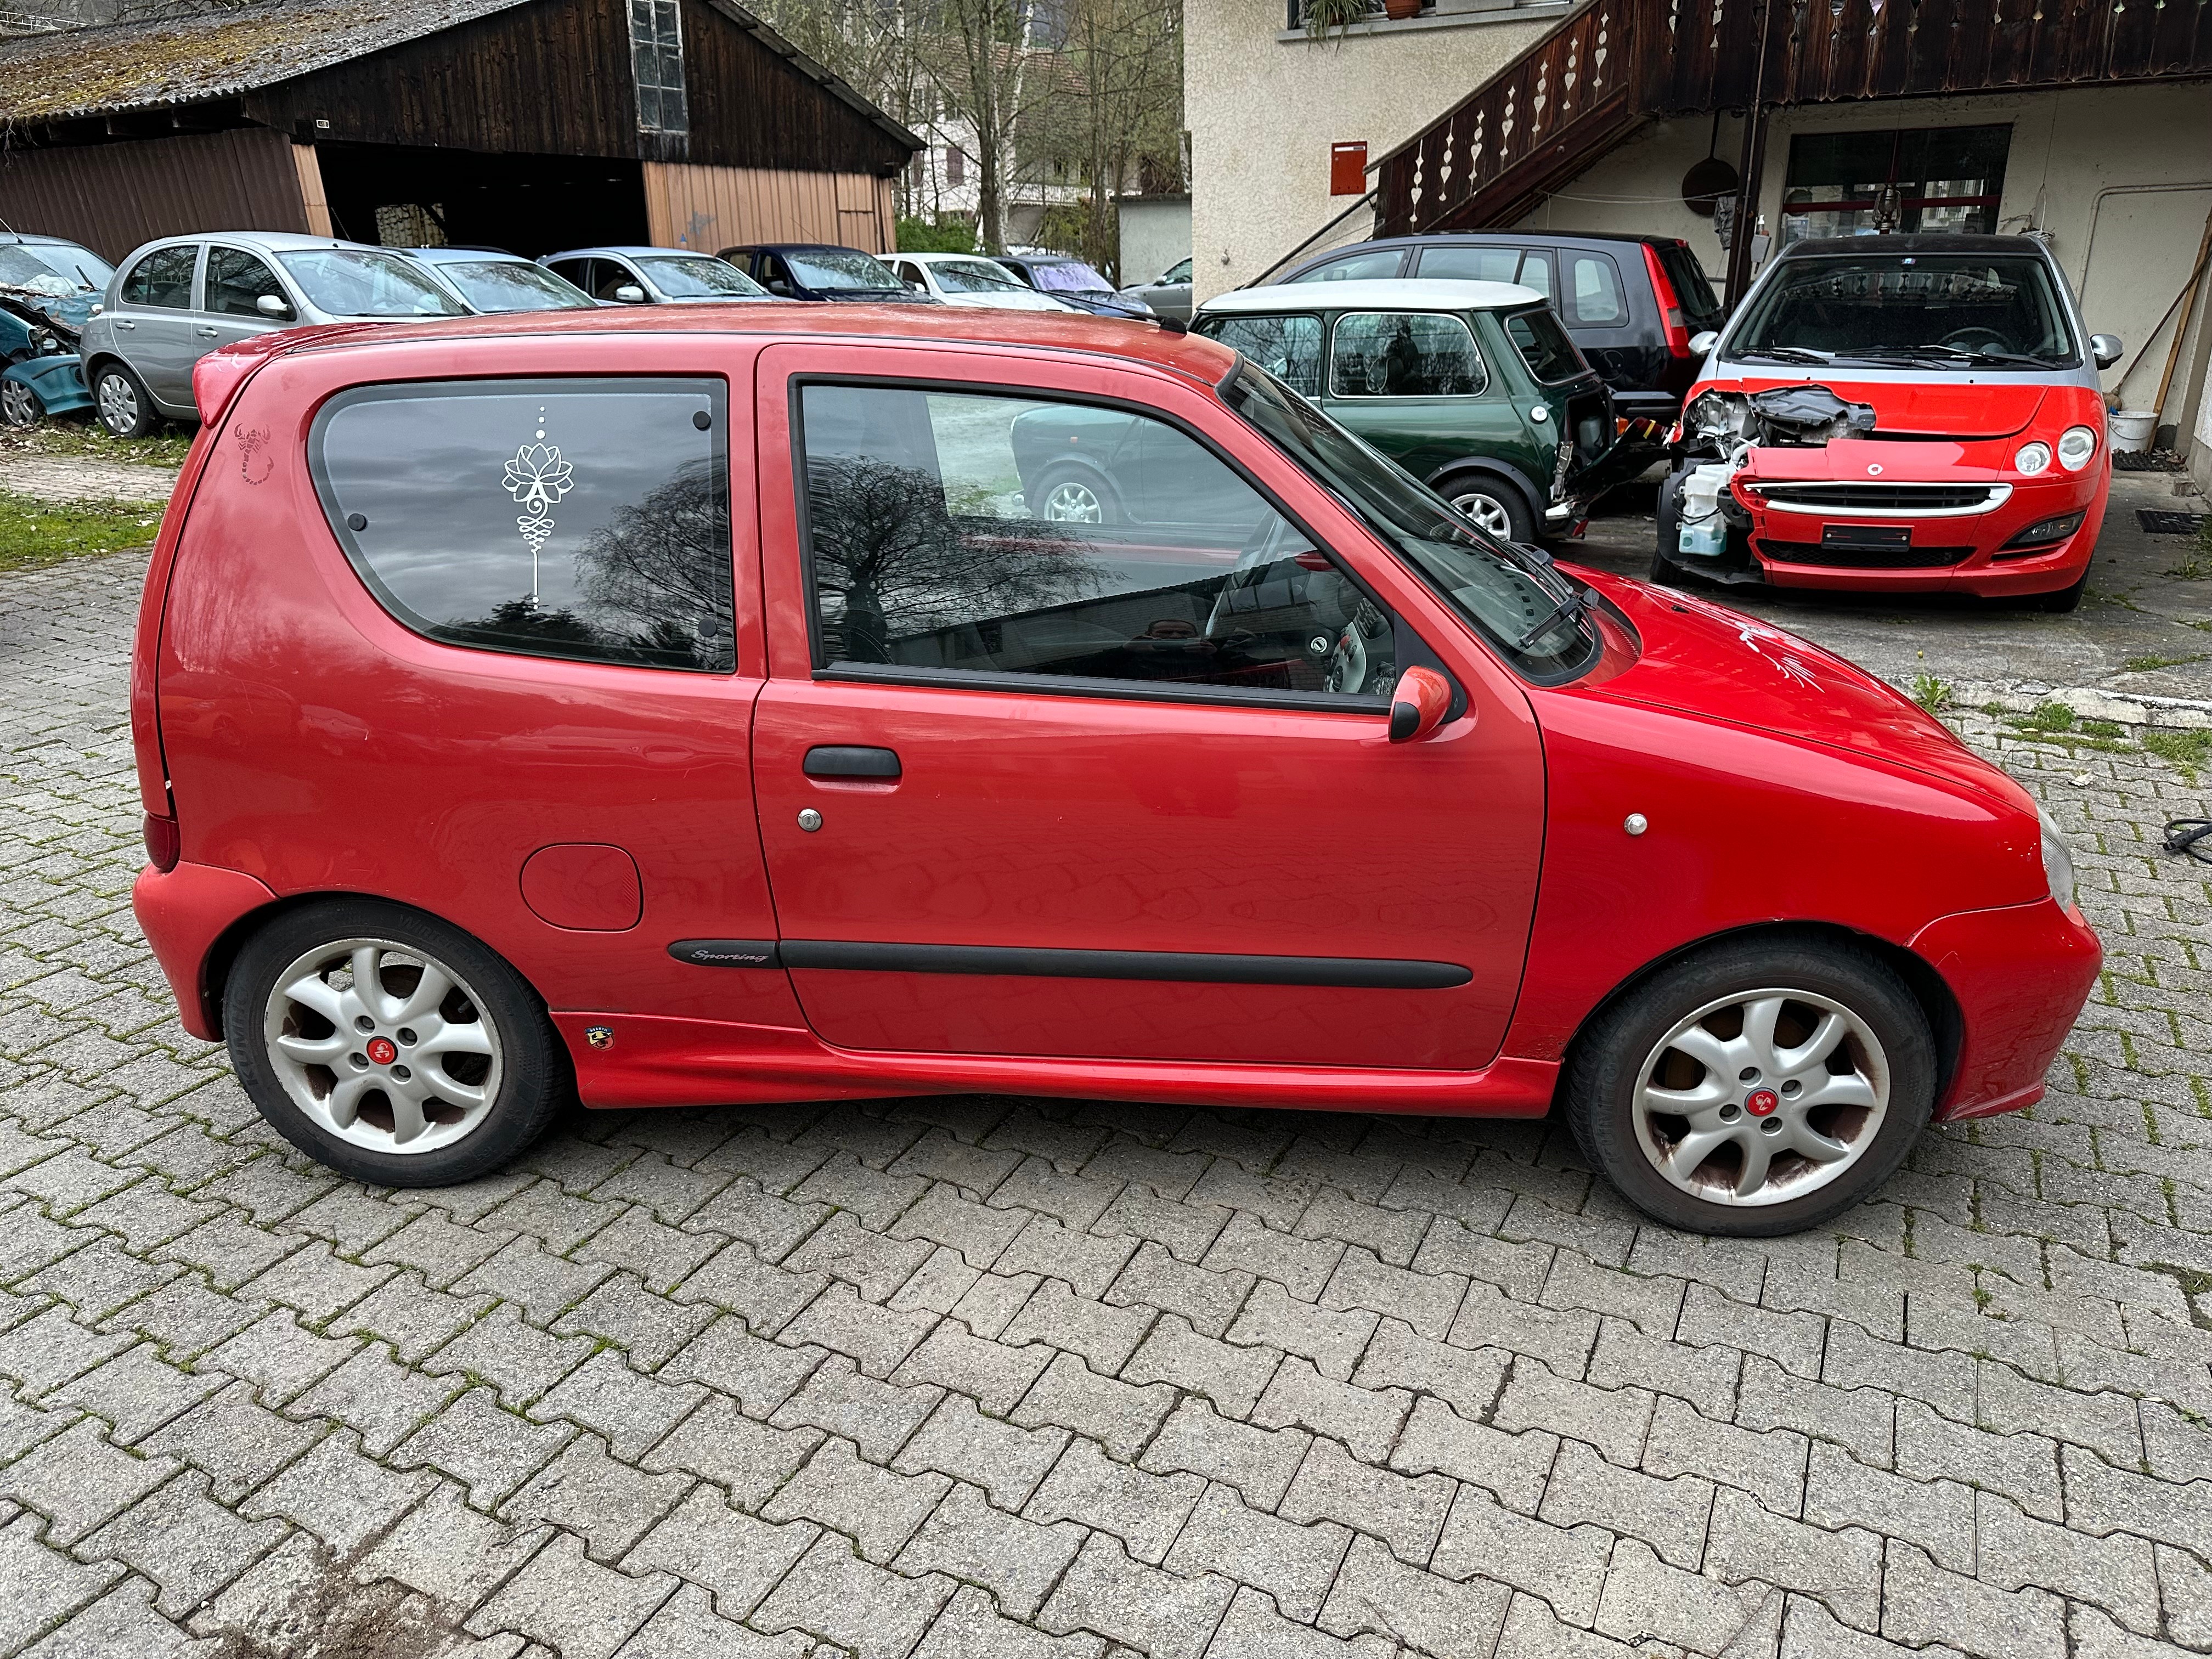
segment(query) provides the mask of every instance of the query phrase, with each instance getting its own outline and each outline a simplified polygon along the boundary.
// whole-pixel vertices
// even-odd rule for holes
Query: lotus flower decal
[[[515,523],[532,556],[532,603],[538,599],[538,556],[556,526],[549,509],[574,488],[574,468],[562,457],[559,446],[545,443],[544,410],[541,407],[533,441],[525,441],[505,463],[502,483],[514,501],[525,509]]]

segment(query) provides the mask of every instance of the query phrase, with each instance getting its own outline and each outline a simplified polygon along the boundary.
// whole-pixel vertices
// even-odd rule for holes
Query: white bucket
[[[2107,419],[2111,447],[2115,453],[2130,453],[2148,449],[2154,437],[2157,419],[2155,410],[2122,410],[2112,411]]]

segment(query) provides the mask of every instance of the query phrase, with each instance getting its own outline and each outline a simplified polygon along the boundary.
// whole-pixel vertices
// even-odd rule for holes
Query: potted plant
[[[1407,21],[1418,15],[1423,9],[1424,0],[1385,0],[1385,14],[1391,21]]]
[[[1368,14],[1366,0],[1305,0],[1304,16],[1306,33],[1315,41],[1325,40],[1332,32],[1340,33],[1352,24],[1364,21]]]

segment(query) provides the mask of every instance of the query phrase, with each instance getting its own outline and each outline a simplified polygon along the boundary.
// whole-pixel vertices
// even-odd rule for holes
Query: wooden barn
[[[295,230],[372,242],[495,246],[529,255],[590,244],[659,244],[705,250],[762,240],[822,240],[885,252],[894,246],[893,180],[922,143],[732,0],[323,0],[157,23],[125,24],[0,40],[0,222],[81,241],[112,259],[155,236],[215,229]]]

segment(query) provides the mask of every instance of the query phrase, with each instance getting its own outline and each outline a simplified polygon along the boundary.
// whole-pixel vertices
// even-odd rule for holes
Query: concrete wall
[[[1185,109],[1191,144],[1194,277],[1196,300],[1246,283],[1358,199],[1329,195],[1329,154],[1333,143],[1364,140],[1371,161],[1420,130],[1540,36],[1567,8],[1559,4],[1533,5],[1455,17],[1360,26],[1346,37],[1317,44],[1298,36],[1285,40],[1285,0],[1185,0]],[[1355,240],[1370,233],[1371,216],[1362,211],[1328,240]]]
[[[1120,280],[1124,286],[1153,281],[1180,261],[1192,256],[1192,206],[1188,196],[1115,198],[1119,232]]]
[[[2043,230],[2075,290],[2092,330],[2120,334],[2129,353],[2103,382],[2128,407],[2149,407],[2174,337],[2172,323],[2160,325],[2191,269],[2212,204],[2212,83],[2196,82],[1970,97],[1808,106],[1778,112],[1771,119],[1760,207],[1778,236],[1790,137],[1795,133],[2010,123],[2013,129],[1999,212],[2001,231]],[[1648,231],[1683,236],[1718,283],[1726,258],[1711,223],[1680,205],[1679,181],[1713,139],[1711,116],[1649,125],[1575,179],[1522,222],[1547,228]],[[2162,416],[2185,436],[2199,428],[2204,343],[2212,337],[2212,305],[2201,295]],[[1740,121],[1723,117],[1717,153],[1735,164],[1742,142]]]

